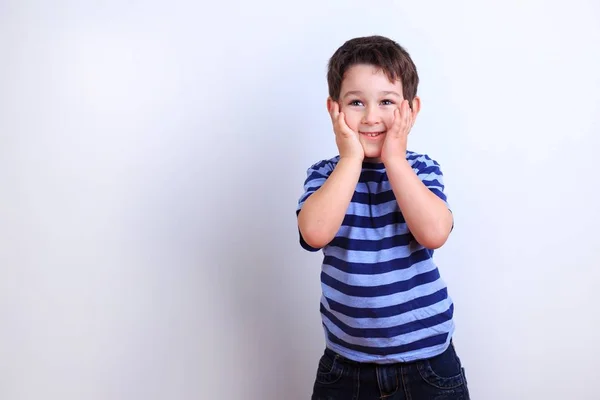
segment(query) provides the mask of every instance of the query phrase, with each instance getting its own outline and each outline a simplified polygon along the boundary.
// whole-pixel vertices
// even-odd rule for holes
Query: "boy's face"
[[[401,81],[391,82],[383,71],[371,65],[358,64],[351,67],[346,71],[342,84],[338,101],[341,111],[345,116],[346,123],[350,129],[359,134],[359,139],[365,152],[365,159],[379,160],[387,129],[391,128],[394,118],[394,109],[398,108],[404,99]],[[420,105],[420,99],[416,96],[413,102],[413,119],[416,118]],[[333,103],[330,98],[328,104],[330,111]]]

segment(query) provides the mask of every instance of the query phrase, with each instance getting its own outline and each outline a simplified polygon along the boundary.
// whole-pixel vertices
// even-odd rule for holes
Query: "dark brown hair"
[[[401,80],[404,98],[411,103],[417,93],[419,79],[416,67],[409,54],[404,48],[394,41],[382,36],[375,35],[371,36],[354,38],[347,41],[338,49],[329,60],[327,76],[329,95],[335,102],[339,98],[344,75],[351,66],[358,64],[367,64],[382,69],[391,81]]]

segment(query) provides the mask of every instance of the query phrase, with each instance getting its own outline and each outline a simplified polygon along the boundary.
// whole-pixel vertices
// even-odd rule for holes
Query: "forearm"
[[[362,164],[361,159],[347,159],[341,158],[324,184],[306,200],[298,217],[298,225],[303,238],[311,247],[321,248],[332,240],[340,228],[354,193],[361,172]]]
[[[426,248],[435,249],[440,247],[446,242],[452,227],[453,217],[445,202],[428,189],[414,172],[406,159],[397,159],[385,163],[388,178],[396,199],[409,229],[417,241]]]

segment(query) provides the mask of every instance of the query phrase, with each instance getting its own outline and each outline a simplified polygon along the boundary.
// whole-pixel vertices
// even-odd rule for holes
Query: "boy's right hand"
[[[364,159],[364,149],[359,139],[359,134],[351,130],[346,123],[344,113],[340,111],[338,102],[333,102],[330,112],[330,114],[336,138],[336,143],[340,154],[340,158],[357,159],[361,161]]]

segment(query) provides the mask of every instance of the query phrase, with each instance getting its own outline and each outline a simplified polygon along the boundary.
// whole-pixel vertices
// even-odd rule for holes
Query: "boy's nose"
[[[364,113],[362,123],[367,125],[371,125],[376,123],[379,122],[380,118],[378,111],[378,110],[371,108],[367,108]]]

